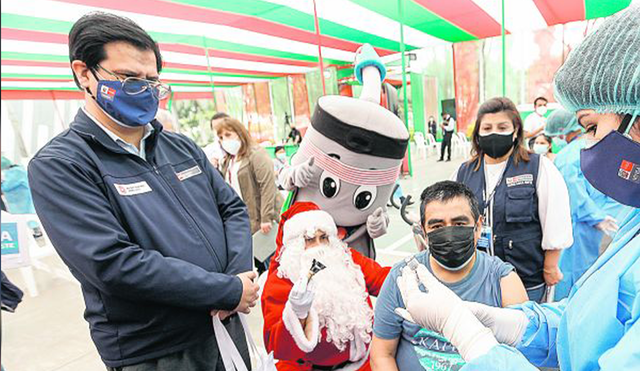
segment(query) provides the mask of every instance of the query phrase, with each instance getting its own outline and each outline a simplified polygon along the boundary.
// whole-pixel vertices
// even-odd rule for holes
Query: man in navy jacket
[[[184,136],[164,131],[154,118],[160,101],[170,90],[158,80],[162,62],[158,46],[144,30],[128,19],[104,13],[90,13],[77,21],[69,35],[70,60],[76,83],[85,93],[85,107],[80,109],[69,129],[56,137],[35,155],[29,166],[29,179],[37,212],[56,250],[81,284],[86,306],[85,317],[90,325],[91,336],[106,366],[112,370],[223,370],[210,318],[219,313],[229,321],[228,327],[237,334],[236,341],[248,363],[248,354],[237,312],[248,313],[256,303],[258,286],[253,283],[251,234],[246,206],[210,164],[201,149]]]

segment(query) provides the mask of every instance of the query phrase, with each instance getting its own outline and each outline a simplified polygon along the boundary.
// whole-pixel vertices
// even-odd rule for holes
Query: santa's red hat
[[[281,216],[276,239],[277,250],[274,256],[279,257],[283,245],[302,236],[306,235],[312,237],[317,230],[321,230],[330,236],[337,236],[337,228],[334,220],[330,214],[321,210],[315,203],[309,202],[296,202],[285,212]],[[278,264],[272,261],[271,268],[276,268]]]

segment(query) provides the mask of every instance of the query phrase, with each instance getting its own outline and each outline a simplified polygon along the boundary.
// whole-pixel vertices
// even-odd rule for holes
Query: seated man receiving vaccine
[[[482,220],[475,195],[466,185],[451,181],[443,181],[426,188],[422,193],[420,206],[421,224],[427,238],[428,249],[394,266],[384,283],[376,303],[371,354],[371,365],[373,370],[459,370],[465,363],[457,349],[445,338],[439,334],[421,327],[405,318],[410,316],[400,308],[405,308],[397,281],[406,265],[424,265],[441,282],[464,300],[499,307],[525,302],[527,297],[524,286],[511,265],[476,249],[476,245],[481,234]]]

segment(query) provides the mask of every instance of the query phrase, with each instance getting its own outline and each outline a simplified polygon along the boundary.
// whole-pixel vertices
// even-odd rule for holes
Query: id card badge
[[[477,244],[477,248],[484,250],[485,252],[489,251],[491,247],[492,235],[492,227],[488,225],[484,224],[483,224],[481,232],[481,235],[478,240]]]

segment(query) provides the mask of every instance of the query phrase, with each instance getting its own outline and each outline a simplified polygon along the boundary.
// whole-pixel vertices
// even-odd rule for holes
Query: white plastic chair
[[[463,158],[467,158],[470,154],[471,148],[471,144],[464,133],[460,132],[459,132],[455,135],[459,138],[460,152],[460,153]]]
[[[425,159],[426,159],[427,155],[427,147],[423,133],[419,132],[415,132],[417,133],[414,133],[414,140],[416,144],[416,151],[417,155]]]
[[[433,151],[435,155],[438,155],[439,146],[438,143],[433,135],[429,133],[429,134],[426,135],[425,140],[425,144],[427,148],[427,153],[429,153]]]

